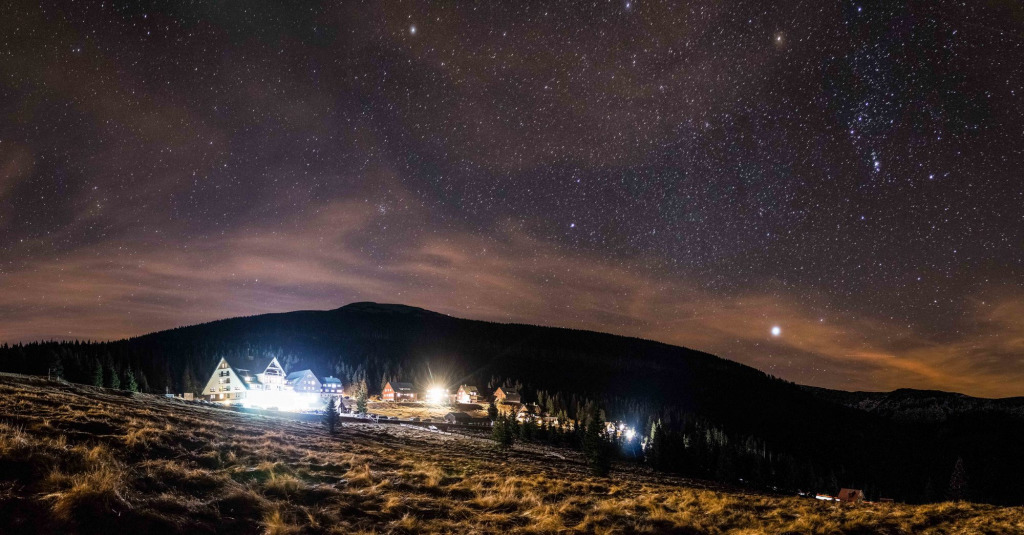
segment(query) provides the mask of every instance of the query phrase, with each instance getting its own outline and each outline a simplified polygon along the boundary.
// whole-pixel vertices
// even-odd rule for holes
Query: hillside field
[[[590,477],[579,457],[570,451],[520,447],[508,453],[496,451],[486,439],[441,434],[394,425],[346,424],[332,437],[320,425],[250,415],[158,397],[0,373],[0,533],[104,533],[108,532],[173,533],[744,533],[854,534],[879,533],[1024,533],[1024,508],[948,503],[920,506],[893,504],[840,505],[793,497],[744,493],[698,482],[657,476],[631,465],[617,466],[609,478]]]

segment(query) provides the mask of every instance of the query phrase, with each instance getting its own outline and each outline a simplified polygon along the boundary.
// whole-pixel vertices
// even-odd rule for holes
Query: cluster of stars
[[[251,235],[231,252],[246,259],[247,248],[286,234],[338,206],[365,205],[376,220],[346,238],[384,272],[399,250],[421,241],[493,240],[491,251],[518,235],[552,248],[566,259],[600,259],[628,273],[692,283],[727,300],[736,295],[775,292],[789,301],[827,303],[825,308],[931,333],[955,332],[963,326],[973,294],[998,284],[1020,285],[1024,260],[1024,190],[1021,186],[1024,41],[1012,23],[950,1],[933,6],[847,2],[795,5],[626,1],[579,6],[522,2],[471,6],[386,4],[376,10],[350,11],[336,3],[308,3],[294,9],[227,3],[198,12],[173,5],[83,3],[60,8],[11,7],[0,35],[4,122],[0,134],[0,274],[31,272],[37,264],[89,256],[97,245],[115,243],[141,258],[154,248],[190,249],[229,235]],[[768,331],[781,342],[803,332],[788,324]],[[572,273],[549,280],[571,287]]]

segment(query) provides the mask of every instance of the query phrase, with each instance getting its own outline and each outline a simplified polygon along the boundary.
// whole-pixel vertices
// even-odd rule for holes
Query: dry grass
[[[1024,509],[948,503],[920,506],[873,504],[851,507],[795,498],[731,492],[704,483],[665,478],[620,467],[610,479],[590,477],[575,454],[562,450],[560,460],[535,449],[518,449],[507,455],[492,451],[486,440],[442,435],[398,426],[346,425],[332,438],[315,424],[257,417],[150,396],[126,396],[101,389],[0,375],[0,450],[0,533],[105,533],[113,529],[153,533],[553,533],[868,534],[931,534],[1024,533]]]
[[[415,417],[423,419],[429,418],[435,421],[441,421],[447,413],[454,411],[465,412],[473,417],[487,417],[486,404],[461,405],[456,407],[429,405],[425,403],[410,403],[376,402],[370,401],[367,407],[368,412],[375,414],[404,419]]]

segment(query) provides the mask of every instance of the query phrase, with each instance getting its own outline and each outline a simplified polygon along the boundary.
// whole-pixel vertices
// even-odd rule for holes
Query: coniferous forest
[[[525,398],[568,424],[562,427],[529,426],[508,422],[501,439],[543,442],[581,448],[598,474],[607,458],[646,465],[655,470],[765,490],[837,493],[840,487],[862,488],[870,499],[888,498],[913,503],[962,498],[998,504],[1024,503],[1024,462],[1018,448],[1024,441],[1024,400],[1002,400],[997,406],[980,399],[940,418],[899,415],[879,413],[852,408],[851,394],[802,387],[709,354],[650,341],[584,331],[464,320],[405,306],[358,303],[331,311],[307,311],[230,319],[111,342],[44,342],[0,346],[0,371],[58,376],[73,382],[148,393],[198,393],[222,356],[241,369],[250,357],[276,356],[288,371],[310,368],[319,376],[336,375],[348,387],[365,381],[372,396],[389,380],[411,381],[420,389],[432,384],[478,384],[487,395],[500,385],[513,385]],[[600,420],[625,422],[638,431],[634,440],[617,439],[615,444],[596,443],[592,431]]]

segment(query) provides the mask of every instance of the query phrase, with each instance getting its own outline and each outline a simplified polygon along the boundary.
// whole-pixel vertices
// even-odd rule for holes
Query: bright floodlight
[[[426,397],[428,403],[439,404],[447,400],[447,389],[440,387],[433,387],[428,389]]]

